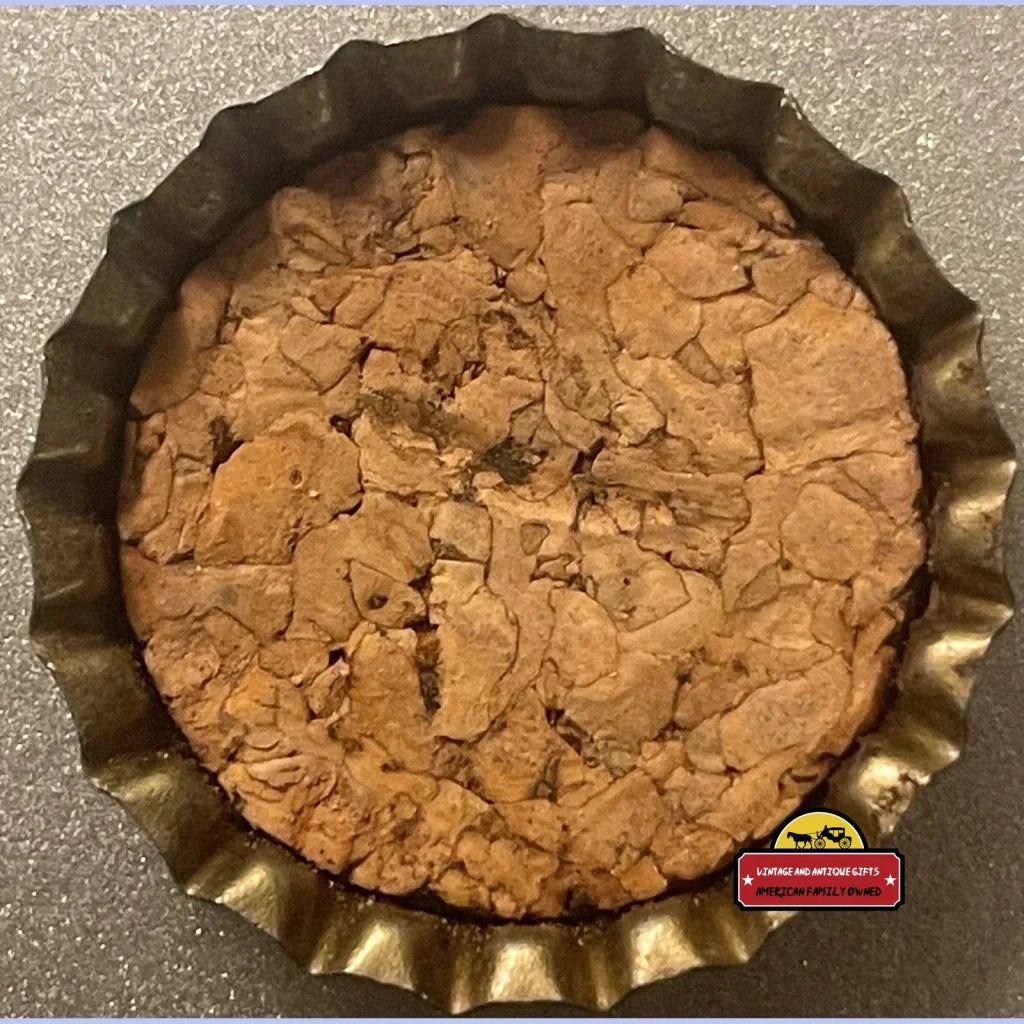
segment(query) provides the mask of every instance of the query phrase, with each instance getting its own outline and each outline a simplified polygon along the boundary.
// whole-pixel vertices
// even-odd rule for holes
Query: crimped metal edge
[[[257,102],[216,114],[200,144],[150,195],[114,216],[103,258],[74,311],[44,348],[45,392],[35,445],[18,485],[18,500],[30,540],[35,586],[30,631],[35,648],[60,683],[79,729],[85,772],[136,816],[188,893],[229,906],[277,939],[309,972],[357,974],[411,990],[454,1013],[492,1002],[556,999],[603,1010],[639,986],[701,966],[745,963],[789,913],[742,913],[732,904],[728,879],[585,923],[486,924],[414,910],[333,882],[283,847],[251,830],[189,752],[138,662],[121,600],[114,517],[126,405],[143,351],[188,269],[248,211],[311,162],[455,110],[493,101],[626,108],[702,144],[734,150],[783,196],[868,292],[900,346],[921,428],[920,446],[929,503],[928,605],[910,629],[893,700],[877,729],[861,739],[827,783],[826,804],[854,816],[874,845],[887,839],[918,788],[958,756],[964,735],[964,712],[981,655],[1012,612],[1012,595],[1002,570],[998,531],[1015,466],[1014,451],[988,397],[979,352],[983,324],[976,305],[946,281],[911,228],[904,195],[892,180],[856,163],[821,137],[779,87],[722,76],[678,54],[645,29],[598,36],[537,29],[495,14],[458,32],[387,46],[359,41],[346,44],[318,71]]]

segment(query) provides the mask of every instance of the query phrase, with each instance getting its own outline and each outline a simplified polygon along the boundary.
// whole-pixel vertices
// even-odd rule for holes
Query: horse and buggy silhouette
[[[793,841],[797,849],[807,849],[812,846],[816,849],[825,849],[829,842],[834,844],[845,850],[850,848],[852,844],[852,837],[848,835],[846,829],[840,826],[827,826],[815,833],[807,834],[788,831],[787,838]]]

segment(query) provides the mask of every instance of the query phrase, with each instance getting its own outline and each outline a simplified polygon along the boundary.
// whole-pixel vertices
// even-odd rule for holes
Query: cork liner
[[[996,536],[1014,469],[1014,452],[987,395],[979,354],[982,321],[976,305],[945,280],[910,227],[904,195],[890,179],[857,164],[820,137],[781,88],[724,77],[679,55],[646,30],[590,35],[534,29],[505,16],[490,16],[460,32],[388,46],[355,41],[344,46],[320,70],[261,101],[224,110],[214,118],[201,143],[148,197],[115,215],[104,256],[76,308],[45,346],[45,393],[36,442],[17,491],[33,554],[35,593],[30,629],[36,649],[60,682],[79,729],[85,771],[133,814],[163,853],[176,880],[191,894],[228,905],[273,936],[310,972],[357,974],[413,990],[454,1013],[499,1001],[558,1000],[605,1009],[639,986],[701,966],[744,963],[790,914],[741,912],[733,904],[728,871],[682,893],[578,923],[494,924],[369,895],[322,875],[283,846],[253,832],[189,751],[140,665],[121,599],[115,518],[125,416],[142,355],[189,269],[248,212],[307,166],[346,149],[492,102],[623,108],[699,144],[732,150],[783,198],[868,294],[899,345],[919,422],[929,547],[926,608],[909,629],[892,699],[875,732],[862,738],[825,785],[820,802],[854,817],[871,845],[886,844],[917,789],[958,756],[964,733],[964,712],[979,658],[1013,609]]]

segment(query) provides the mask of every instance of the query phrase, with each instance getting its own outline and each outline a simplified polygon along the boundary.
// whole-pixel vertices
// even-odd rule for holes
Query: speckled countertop
[[[208,118],[223,105],[258,97],[316,66],[341,42],[356,36],[387,41],[461,26],[486,12],[483,8],[0,9],[0,476],[0,1015],[398,1015],[431,1012],[415,997],[349,978],[307,978],[268,939],[223,909],[188,900],[172,883],[156,851],[114,803],[91,788],[79,771],[74,729],[55,684],[35,660],[25,639],[30,570],[12,487],[30,446],[39,400],[39,349],[48,332],[70,309],[97,259],[110,213],[146,192],[196,143]],[[988,316],[986,359],[996,403],[1018,445],[1024,440],[1024,136],[1024,8],[579,8],[507,8],[541,24],[593,30],[645,25],[665,34],[676,47],[719,70],[786,84],[818,127],[843,148],[902,182],[923,237],[952,280],[981,302]],[[895,915],[806,914],[783,929],[748,967],[703,971],[644,989],[616,1008],[632,1015],[1024,1014],[1024,762],[1019,741],[1024,725],[1024,619],[1017,617],[994,646],[970,709],[970,738],[964,759],[930,785],[913,806],[897,839],[907,858],[908,904]],[[1018,491],[1006,530],[1012,577],[1024,581],[1024,516]]]

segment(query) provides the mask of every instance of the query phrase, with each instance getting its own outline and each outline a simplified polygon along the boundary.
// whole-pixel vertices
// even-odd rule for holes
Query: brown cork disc
[[[152,677],[194,749],[254,825],[359,886],[396,895],[427,889],[451,904],[502,917],[561,916],[643,900],[710,872],[788,815],[874,717],[890,675],[908,579],[923,559],[924,535],[915,507],[920,478],[905,381],[893,341],[863,295],[814,238],[796,228],[783,203],[729,155],[692,148],[626,114],[492,107],[455,132],[421,128],[318,168],[300,186],[285,188],[190,275],[154,343],[135,390],[119,519],[126,604]]]

